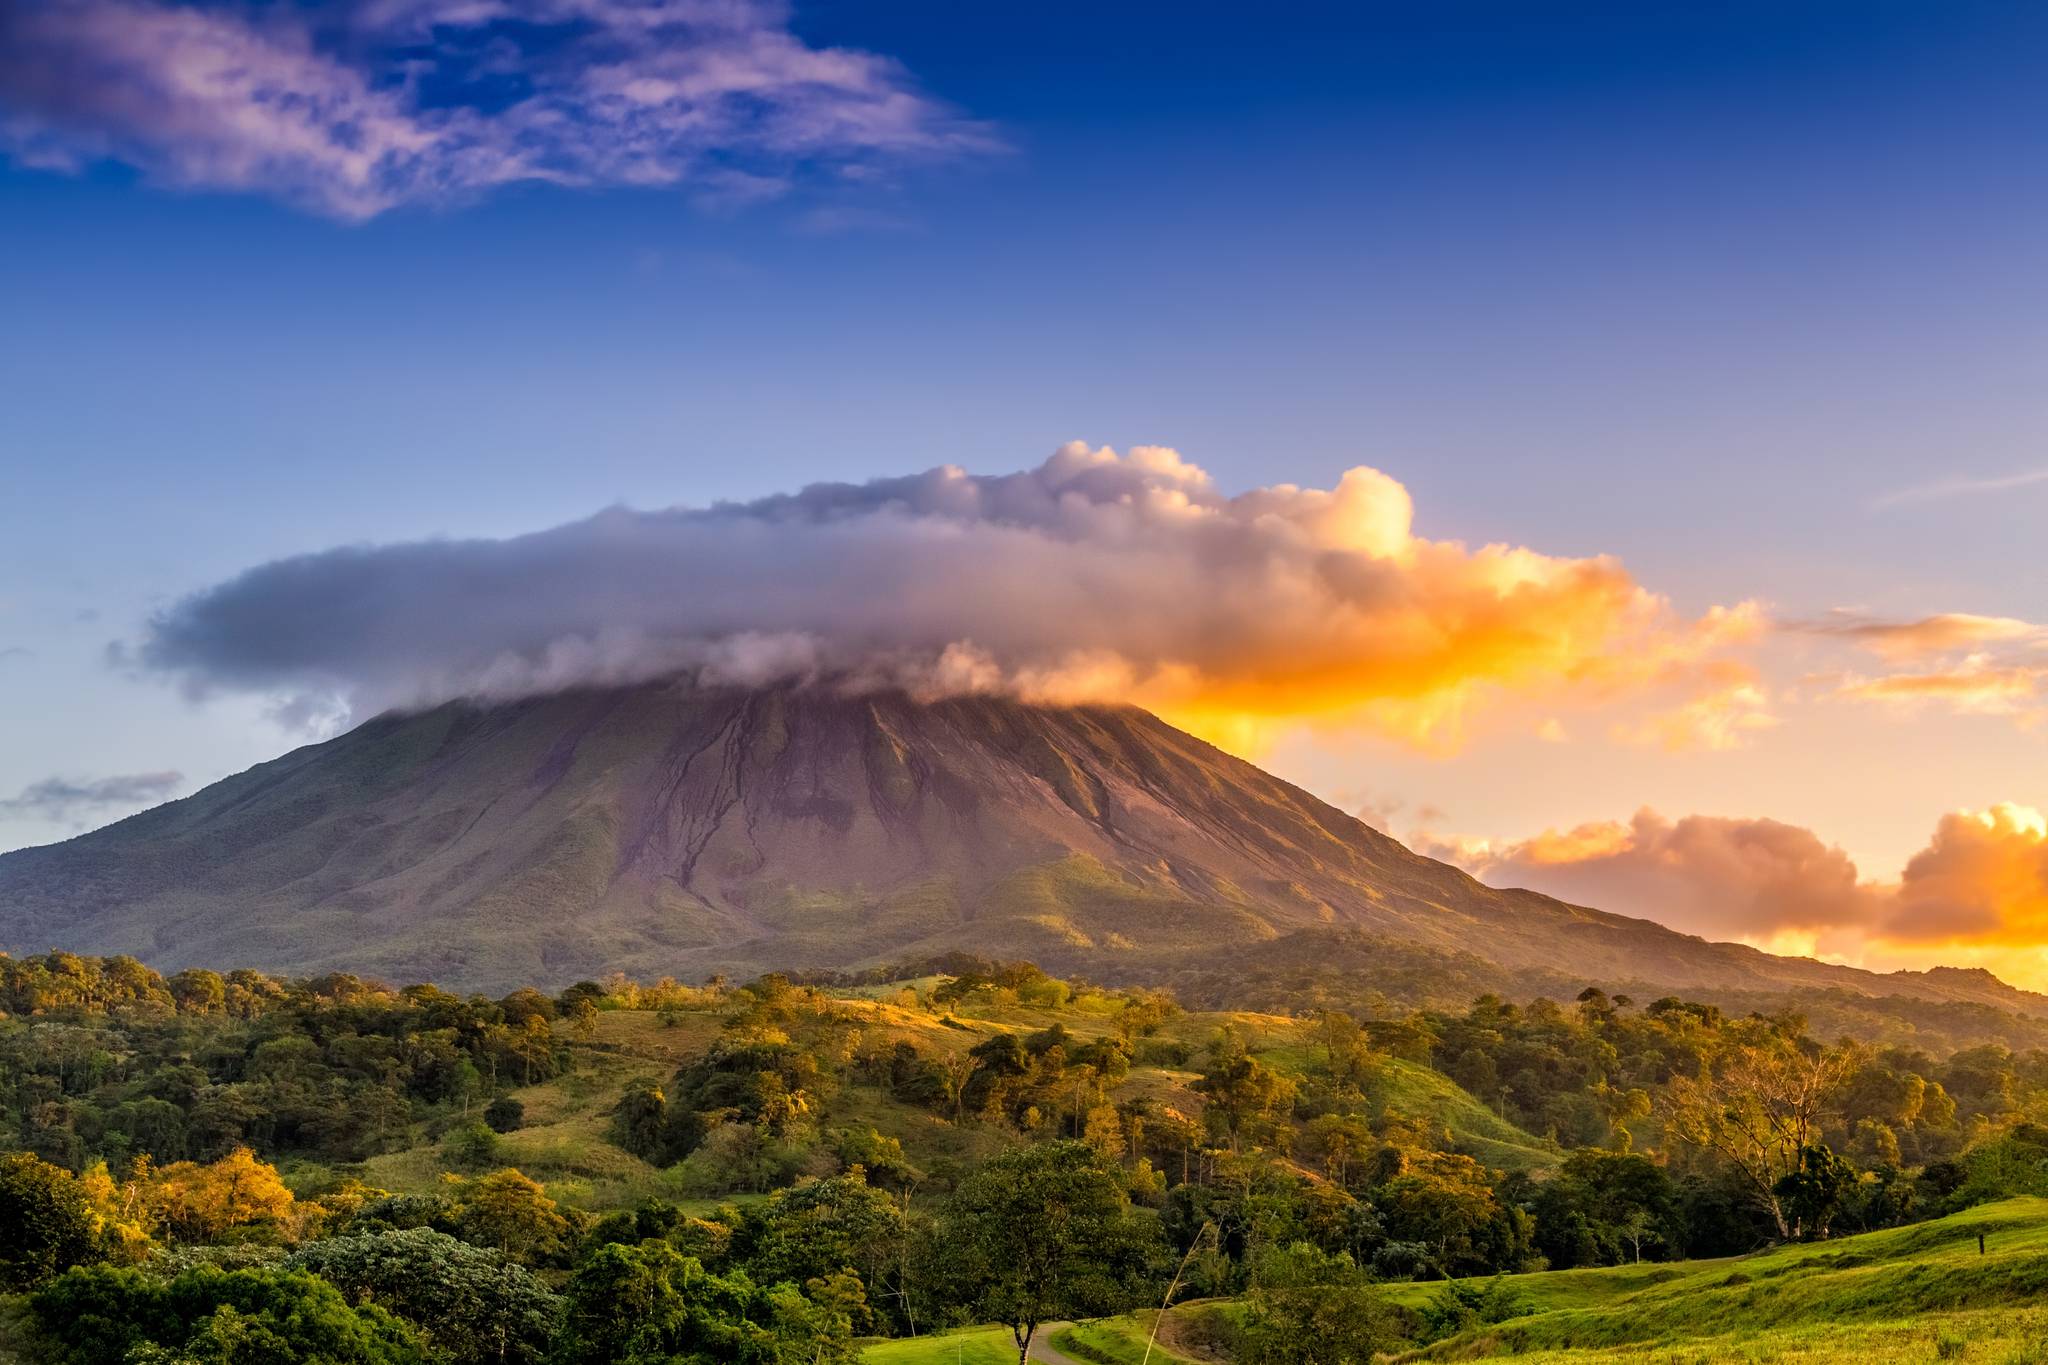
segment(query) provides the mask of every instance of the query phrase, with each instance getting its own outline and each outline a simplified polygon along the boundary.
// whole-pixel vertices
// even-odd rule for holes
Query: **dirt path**
[[[1030,1359],[1035,1362],[1041,1362],[1045,1365],[1085,1365],[1087,1364],[1054,1349],[1049,1343],[1053,1335],[1072,1326],[1071,1322],[1062,1321],[1042,1325],[1034,1336],[1030,1349]]]

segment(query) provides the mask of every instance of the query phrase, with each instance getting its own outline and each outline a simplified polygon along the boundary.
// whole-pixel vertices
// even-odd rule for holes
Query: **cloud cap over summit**
[[[1565,558],[1507,545],[1470,546],[1416,536],[1407,489],[1377,469],[1353,468],[1330,490],[1279,484],[1225,496],[1203,471],[1167,448],[1093,449],[1075,442],[1024,473],[974,476],[952,465],[905,477],[820,485],[752,502],[651,512],[615,507],[583,520],[505,540],[444,540],[343,548],[264,564],[181,602],[152,621],[135,657],[192,688],[328,695],[355,711],[427,704],[463,695],[499,698],[685,673],[715,684],[826,680],[849,686],[903,686],[926,696],[995,691],[1049,701],[1130,700],[1199,724],[1344,717],[1413,739],[1444,742],[1474,702],[1500,692],[1603,695],[1694,680],[1719,687],[1731,662],[1721,655],[1756,626],[1753,608],[1719,609],[1687,622],[1609,557]]]

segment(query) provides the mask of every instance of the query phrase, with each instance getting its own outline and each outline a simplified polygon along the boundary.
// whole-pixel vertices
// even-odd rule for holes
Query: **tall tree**
[[[1820,1142],[1822,1125],[1839,1093],[1862,1061],[1853,1047],[1825,1048],[1804,1045],[1787,1031],[1759,1024],[1726,1030],[1730,1036],[1697,1077],[1676,1076],[1671,1080],[1668,1131],[1676,1139],[1720,1157],[1735,1173],[1752,1200],[1770,1216],[1781,1238],[1797,1233],[1781,1192],[1782,1181],[1800,1170],[1806,1149]]]
[[[1020,1365],[1028,1361],[1032,1339],[1043,1323],[1073,1316],[1102,1313],[1124,1307],[1145,1267],[1152,1240],[1144,1224],[1131,1214],[1119,1174],[1085,1143],[1059,1142],[1016,1149],[993,1158],[961,1184],[941,1215],[935,1251],[955,1281],[955,1292],[977,1317],[1009,1325],[1019,1352]]]

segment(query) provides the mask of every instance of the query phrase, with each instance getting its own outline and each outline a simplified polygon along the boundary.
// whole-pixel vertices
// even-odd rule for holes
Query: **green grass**
[[[1144,1312],[1075,1324],[1054,1334],[1049,1341],[1055,1349],[1092,1365],[1142,1365],[1146,1360],[1146,1346],[1155,1312]],[[1151,1365],[1189,1365],[1187,1357],[1171,1353],[1162,1345],[1153,1345],[1150,1356]]]
[[[1560,1150],[1500,1117],[1444,1075],[1417,1063],[1387,1058],[1373,1089],[1374,1098],[1390,1111],[1406,1116],[1426,1117],[1451,1129],[1457,1149],[1502,1170],[1538,1170],[1554,1168],[1561,1160]]]
[[[1509,1357],[1529,1362],[1781,1360],[1799,1362],[1960,1359],[2006,1365],[2048,1334],[2048,1199],[2022,1198],[1986,1205],[1941,1220],[1821,1243],[1782,1247],[1740,1258],[1531,1274],[1510,1281],[1532,1311],[1507,1322],[1474,1329],[1405,1357],[1414,1360],[1481,1360]],[[1414,1307],[1438,1292],[1432,1284],[1390,1287],[1390,1297]],[[1977,1253],[1978,1233],[1986,1236],[1986,1254]]]
[[[1010,1330],[1005,1327],[976,1327],[955,1332],[874,1343],[865,1348],[862,1355],[863,1365],[1015,1365],[1018,1353]]]

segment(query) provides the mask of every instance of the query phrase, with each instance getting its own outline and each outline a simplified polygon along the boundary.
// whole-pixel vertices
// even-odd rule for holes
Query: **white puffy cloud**
[[[1608,700],[1629,692],[1724,686],[1725,652],[1747,638],[1754,612],[1742,607],[1686,622],[1610,558],[1557,558],[1527,548],[1433,540],[1414,534],[1409,493],[1384,472],[1353,468],[1330,490],[1279,484],[1228,497],[1171,449],[1141,446],[1121,455],[1074,443],[1025,473],[979,477],[951,467],[859,484],[824,484],[746,504],[644,512],[620,508],[520,538],[351,547],[265,564],[180,603],[154,621],[133,657],[194,687],[337,695],[357,709],[685,675],[742,685],[795,678],[945,692],[1003,690],[1050,701],[1134,701],[1217,735],[1241,724],[1328,716],[1430,743],[1453,739],[1468,712],[1509,695]]]

